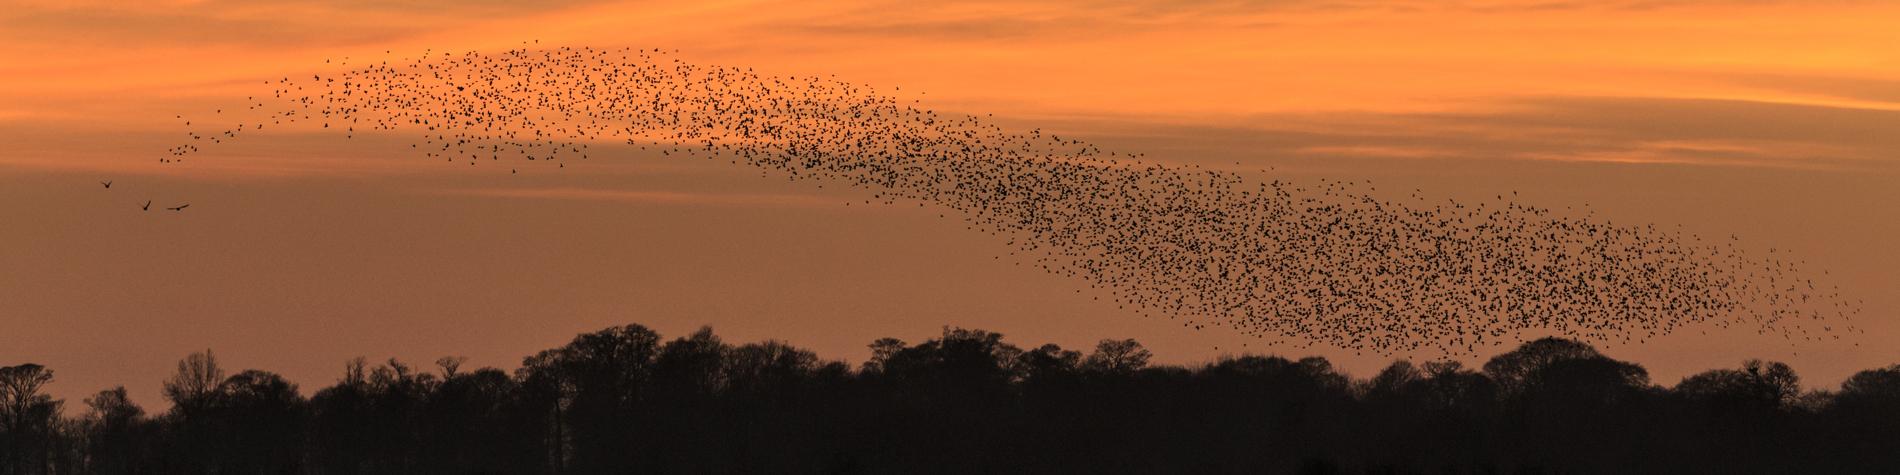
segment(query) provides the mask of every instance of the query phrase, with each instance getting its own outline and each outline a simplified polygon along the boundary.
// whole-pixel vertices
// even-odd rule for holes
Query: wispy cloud
[[[1551,96],[1518,98],[1471,104],[1444,112],[1374,112],[1364,111],[1260,114],[1231,120],[1224,124],[1146,121],[1138,117],[1113,117],[1053,123],[1056,128],[1081,132],[1115,147],[1167,157],[1192,158],[1205,156],[1306,158],[1367,158],[1577,161],[1846,170],[1900,170],[1900,134],[1900,111],[1891,110],[1732,100],[1664,98]]]
[[[1716,80],[1738,85],[1794,94],[1798,95],[1891,105],[1900,109],[1900,79],[1894,78],[1840,76],[1823,74],[1769,73],[1735,73],[1718,75]]]
[[[484,0],[357,1],[271,0],[254,1],[198,0],[143,2],[83,1],[0,1],[0,36],[16,42],[43,43],[92,43],[117,45],[188,44],[202,46],[229,44],[250,46],[267,45],[307,45],[311,43],[366,41],[429,30],[436,26],[471,20],[544,13],[597,2],[593,0],[572,0],[537,2],[511,2]]]
[[[1569,160],[1846,169],[1891,168],[1896,122],[1900,85],[1891,51],[1878,47],[1900,9],[1873,3],[1724,0],[1479,0],[1446,2],[1419,0],[1115,0],[927,3],[887,0],[835,1],[742,0],[669,4],[576,0],[535,3],[472,1],[180,0],[149,2],[0,0],[0,72],[0,122],[46,124],[32,128],[0,123],[0,135],[16,143],[70,136],[46,151],[129,143],[124,132],[166,122],[189,94],[222,97],[293,68],[331,68],[321,59],[336,55],[407,57],[420,52],[490,48],[548,34],[556,45],[684,47],[687,61],[751,67],[770,74],[833,74],[850,81],[928,91],[924,107],[1002,117],[1089,117],[1093,139],[1130,151],[1356,158]],[[1049,125],[1036,119],[1015,122],[1027,128]]]
[[[715,193],[648,190],[623,190],[568,187],[549,187],[545,188],[520,187],[516,188],[455,188],[430,190],[432,194],[511,198],[627,202],[657,204],[772,207],[822,207],[837,206],[840,201],[809,195],[740,193]]]

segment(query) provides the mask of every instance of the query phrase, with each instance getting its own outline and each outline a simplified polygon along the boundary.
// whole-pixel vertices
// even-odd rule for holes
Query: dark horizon
[[[579,335],[567,345],[528,356],[513,375],[491,367],[468,370],[465,357],[442,357],[432,371],[392,359],[378,364],[355,358],[333,384],[308,392],[271,371],[227,369],[212,349],[186,356],[162,387],[172,408],[151,412],[128,400],[124,386],[105,389],[80,402],[56,400],[43,392],[57,370],[27,363],[0,368],[0,474],[81,473],[596,473],[652,472],[909,473],[1031,472],[1468,473],[1790,472],[1881,473],[1900,467],[1900,364],[1860,371],[1837,389],[1803,389],[1797,372],[1782,363],[1757,360],[1697,373],[1667,388],[1654,382],[1641,366],[1607,357],[1586,343],[1558,338],[1534,339],[1473,369],[1454,361],[1398,362],[1363,380],[1338,372],[1325,357],[1289,358],[1242,354],[1195,366],[1151,364],[1154,355],[1134,339],[1104,339],[1086,354],[1052,344],[1018,348],[994,332],[945,326],[940,336],[914,344],[887,337],[869,344],[874,357],[855,367],[776,340],[734,346],[707,328],[669,340],[642,325],[631,324]]]

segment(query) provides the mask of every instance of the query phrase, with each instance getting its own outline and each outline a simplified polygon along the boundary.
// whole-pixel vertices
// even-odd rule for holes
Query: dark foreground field
[[[468,370],[449,357],[426,370],[395,361],[374,365],[353,361],[339,380],[306,396],[297,385],[267,371],[225,372],[210,352],[188,356],[164,389],[173,407],[151,414],[128,402],[123,388],[108,389],[76,405],[41,394],[53,371],[30,363],[0,369],[0,474],[150,473],[1394,473],[1900,473],[1900,365],[1860,372],[1835,391],[1803,390],[1787,365],[1756,361],[1694,375],[1667,388],[1654,384],[1642,367],[1603,356],[1586,344],[1560,339],[1535,340],[1472,369],[1453,363],[1397,363],[1363,381],[1337,373],[1325,359],[1240,356],[1196,367],[1150,366],[1149,353],[1132,340],[1103,341],[1088,355],[1049,345],[1024,350],[985,330],[946,329],[941,337],[913,345],[889,338],[872,343],[874,358],[855,368],[779,342],[728,345],[708,330],[668,341],[639,324],[581,335],[567,345],[528,357],[514,374],[491,368]]]

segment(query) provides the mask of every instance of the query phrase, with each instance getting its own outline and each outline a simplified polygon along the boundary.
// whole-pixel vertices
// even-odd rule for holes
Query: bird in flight
[[[152,201],[148,200],[142,207],[142,211],[149,211],[149,208],[152,202]]]
[[[105,188],[109,189],[111,186],[113,182],[109,180],[105,181],[100,182]]]
[[[167,208],[168,210],[177,211],[181,211],[190,205],[188,204],[189,203],[174,207]]]

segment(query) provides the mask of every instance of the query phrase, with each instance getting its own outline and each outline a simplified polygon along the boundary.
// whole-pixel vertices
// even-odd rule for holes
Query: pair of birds
[[[172,211],[181,211],[191,205],[187,203],[174,207],[164,208]],[[103,188],[110,189],[114,181],[108,180],[99,182],[105,187]],[[142,211],[149,211],[152,201],[149,200],[141,207]]]

